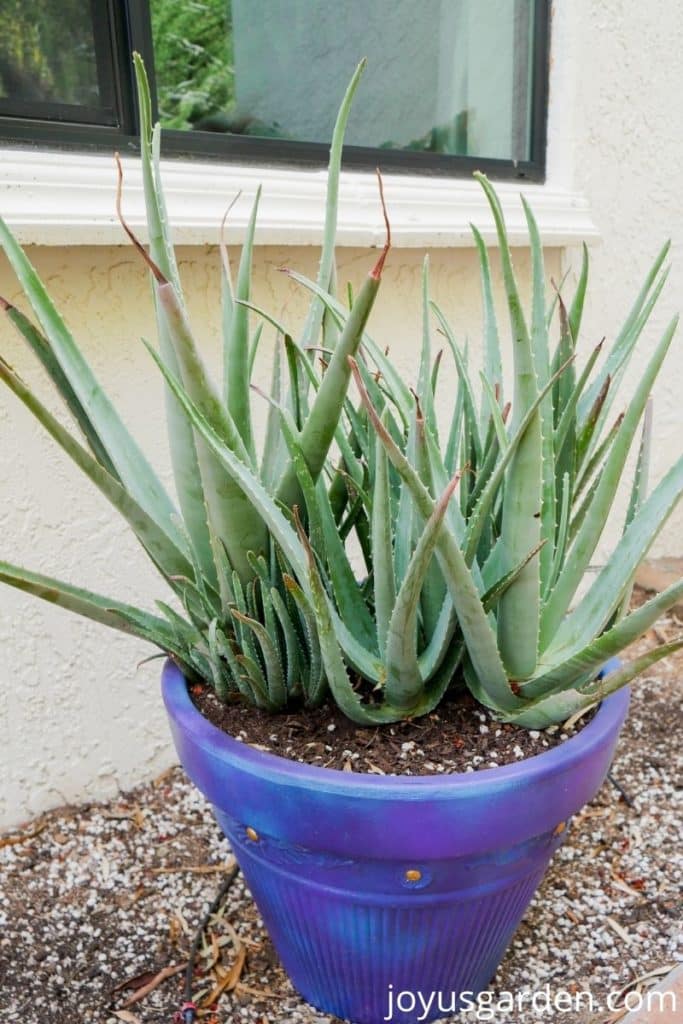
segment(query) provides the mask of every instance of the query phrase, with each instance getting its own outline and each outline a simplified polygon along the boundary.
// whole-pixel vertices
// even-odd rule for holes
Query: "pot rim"
[[[499,786],[508,790],[520,784],[566,772],[608,743],[625,718],[630,698],[629,688],[625,687],[603,701],[593,719],[578,733],[552,748],[510,764],[479,769],[475,771],[424,775],[376,775],[365,772],[350,772],[308,764],[254,748],[248,743],[237,740],[210,722],[193,704],[183,672],[169,659],[162,670],[162,687],[164,703],[171,719],[209,754],[220,759],[228,758],[250,774],[262,777],[266,774],[275,782],[297,786],[308,785],[349,795],[358,794],[359,786],[369,796],[371,792],[379,797],[402,796],[412,790],[422,798],[444,794],[446,789],[453,798],[459,794],[474,798],[479,790],[484,794]],[[606,671],[614,670],[615,661],[607,664]]]

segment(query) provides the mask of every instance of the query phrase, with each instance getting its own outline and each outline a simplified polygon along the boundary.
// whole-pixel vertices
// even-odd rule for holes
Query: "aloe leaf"
[[[40,279],[5,223],[0,217],[0,241],[41,325],[53,353],[87,416],[106,449],[120,479],[128,491],[154,520],[164,527],[180,549],[184,548],[184,540],[174,528],[171,521],[175,511],[172,503],[145,457],[123,424],[110,401],[96,379],[50,299]]]
[[[450,499],[460,478],[460,474],[456,474],[435,506],[425,525],[412,557],[405,577],[398,592],[388,627],[386,654],[387,677],[385,687],[385,699],[391,705],[409,712],[417,705],[423,686],[423,681],[420,675],[417,646],[418,613],[420,605],[420,595],[431,563]]]
[[[636,467],[630,496],[624,524],[624,531],[628,528],[647,495],[652,434],[653,405],[652,398],[647,403],[644,415],[641,439]],[[617,614],[617,619],[621,619],[629,610],[635,579],[634,573],[625,590]]]
[[[295,628],[284,601],[279,591],[274,587],[270,591],[271,600],[283,634],[285,645],[286,667],[286,687],[289,698],[297,697],[302,691],[300,674],[303,670],[304,657]]]
[[[582,244],[582,263],[579,278],[570,308],[568,318],[570,331],[574,346],[578,342],[587,286],[589,267],[589,256],[587,247],[585,243]]]
[[[460,384],[463,388],[463,395],[464,409],[470,423],[477,461],[481,460],[482,454],[482,444],[479,430],[475,396],[465,361],[461,353],[449,324],[444,315],[436,303],[432,302],[431,307],[438,319],[452,352],[456,365]]]
[[[415,523],[415,507],[410,491],[406,486],[400,486],[395,521],[392,525],[394,540],[394,576],[396,584],[400,585],[405,576],[410,559],[416,530]],[[405,444],[405,451],[406,457],[412,466],[416,463],[417,407],[415,405],[413,412]],[[376,434],[376,442],[382,442]]]
[[[249,466],[245,464],[223,440],[198,408],[180,382],[174,378],[156,352],[150,347],[149,351],[194,428],[204,440],[248,500],[265,525],[299,578],[306,578],[306,565],[303,552],[293,529],[272,497]],[[243,555],[246,561],[246,550]]]
[[[487,248],[479,231],[472,223],[470,227],[474,237],[478,252],[481,280],[482,305],[483,309],[484,349],[484,373],[494,392],[498,393],[499,401],[503,402],[503,379],[502,364],[499,335],[495,310],[489,258]],[[483,415],[479,430],[484,431],[484,419]]]
[[[298,609],[307,639],[309,647],[309,671],[304,683],[305,702],[307,707],[313,707],[321,704],[327,690],[327,681],[315,613],[305,593],[292,577],[285,576],[286,586]]]
[[[521,684],[521,695],[527,699],[544,697],[564,689],[575,688],[579,680],[588,673],[596,671],[612,657],[618,654],[645,633],[655,621],[679,600],[683,594],[683,579],[664,590],[633,612],[621,619],[618,623],[588,644],[580,651],[532,679]]]
[[[487,378],[483,372],[480,375],[482,387],[482,395],[486,400],[488,407],[488,413],[485,406],[483,412],[487,417],[494,429],[499,448],[504,451],[508,446],[509,442],[504,420],[496,395]]]
[[[75,421],[84,435],[91,450],[98,461],[112,476],[117,477],[116,469],[83,407],[56,359],[53,355],[47,340],[20,310],[0,298],[0,306],[7,314],[8,318],[27,342],[56,387]]]
[[[670,469],[639,508],[611,556],[579,603],[566,617],[552,638],[542,659],[546,663],[569,657],[581,649],[603,628],[618,605],[624,590],[637,567],[683,494],[683,456]]]
[[[267,535],[261,519],[212,454],[197,438],[196,440],[202,484],[211,528],[216,537],[225,545],[231,564],[244,580],[251,575],[246,556],[247,551],[266,551]],[[236,426],[213,386],[198,352],[183,310],[171,285],[162,283],[157,288],[159,307],[173,343],[183,383],[193,401],[225,441],[245,463],[251,464],[251,460]]]
[[[0,378],[24,404],[53,438],[128,522],[138,539],[167,580],[175,575],[193,577],[193,567],[184,554],[184,549],[179,549],[174,542],[125,489],[85,448],[80,445],[36,397],[6,362],[0,358]]]
[[[547,393],[540,405],[541,455],[541,473],[542,477],[541,496],[540,539],[545,542],[540,549],[538,568],[540,576],[540,589],[542,593],[551,573],[556,527],[556,489],[554,431],[554,410],[552,394]],[[545,290],[543,253],[539,231],[535,218],[526,200],[522,199],[531,244],[532,266],[532,299],[531,344],[538,389],[543,389],[551,373],[548,356],[549,342],[545,314]],[[526,399],[527,405],[534,398],[531,388]],[[567,372],[572,375],[572,363]]]
[[[327,186],[323,240],[317,282],[321,289],[328,291],[332,281],[334,266],[334,251],[337,221],[339,183],[344,136],[353,99],[367,62],[364,58],[358,65],[350,81],[341,103],[333,131],[330,149],[327,177]],[[325,306],[321,302],[314,300],[311,304],[303,330],[302,339],[302,347],[307,348],[315,343],[321,326]]]
[[[179,505],[192,548],[202,569],[202,574],[215,586],[217,582],[217,572],[214,566],[200,473],[193,432],[167,390],[165,396],[167,427],[174,479]],[[153,130],[150,90],[143,61],[139,54],[134,54],[134,61],[140,117],[141,162],[150,252],[153,261],[175,288],[178,296],[182,295],[179,275],[173,247],[170,240],[168,222],[160,176],[159,159],[160,137],[159,127]],[[159,312],[156,292],[154,292],[161,353],[175,375],[179,373],[172,343]]]
[[[644,321],[642,317],[644,304],[648,315],[654,303],[646,301],[672,244],[668,240],[658,254],[650,270],[616,339],[604,365],[580,401],[578,411],[579,420],[583,422],[603,386],[607,375],[614,377],[620,369],[626,365],[640,332],[635,330],[640,319],[642,328]],[[654,292],[654,302],[658,297],[667,275],[661,275]]]
[[[651,397],[646,404],[643,420],[642,434],[629,502],[626,514],[624,529],[627,529],[644,501],[647,493],[652,435],[653,405]]]
[[[420,357],[418,369],[418,383],[417,390],[428,429],[438,438],[438,430],[433,398],[433,390],[431,378],[432,368],[430,325],[429,321],[430,307],[429,275],[429,258],[426,254],[423,261],[422,276],[422,339]]]
[[[420,675],[426,687],[445,659],[449,648],[455,645],[455,635],[457,627],[457,619],[450,595],[446,592],[440,614],[435,627],[429,638],[427,645],[420,653],[418,657],[418,666]]]
[[[310,474],[293,427],[287,415],[283,413],[281,425],[304,499],[309,520],[309,535],[312,547],[326,565],[340,614],[360,643],[369,648],[373,648],[375,643],[375,631],[372,619],[362,599],[357,582],[340,538],[323,482],[319,479],[317,487]]]
[[[592,478],[597,468],[616,437],[619,429],[623,420],[623,412],[616,419],[606,436],[595,450],[588,461],[578,474],[575,486],[573,490],[573,503],[575,504],[588,483]],[[571,536],[576,531],[570,531]]]
[[[137,636],[152,643],[171,654],[179,653],[168,624],[162,619],[136,607],[116,601],[52,577],[30,571],[0,560],[0,581],[55,605],[120,631]]]
[[[348,360],[357,350],[380,284],[382,267],[390,244],[388,239],[381,256],[365,280],[342,331],[301,432],[300,442],[303,454],[312,476],[315,481],[322,469],[335,434],[348,389],[350,373]],[[285,470],[277,491],[278,500],[290,508],[298,498],[298,485],[294,469],[290,466]]]
[[[445,465],[449,473],[453,473],[455,471],[461,439],[463,419],[465,389],[461,379],[458,383],[455,405],[450,423],[444,458]]]
[[[599,411],[597,422],[591,438],[585,457],[589,457],[598,443],[618,392],[637,341],[649,319],[652,310],[665,284],[668,274],[668,269],[661,276],[643,309],[637,322],[633,329],[633,336],[632,343],[625,357],[610,378],[611,384],[606,398]]]
[[[604,338],[592,351],[575,385],[571,394],[565,404],[555,432],[555,453],[559,454],[568,438],[576,417],[576,409],[579,399],[585,388],[596,361],[600,354],[604,342]]]
[[[613,383],[609,375],[605,378],[603,386],[578,433],[575,437],[574,449],[576,466],[581,469],[587,456],[594,446],[595,439],[599,436],[603,419],[602,414]],[[572,431],[574,431],[574,423],[572,423]]]
[[[283,668],[276,644],[262,623],[233,609],[232,616],[252,632],[258,641],[265,667],[265,676],[269,706],[274,709],[283,707],[287,701],[287,692]]]
[[[519,564],[507,572],[502,576],[486,590],[481,599],[484,607],[487,611],[493,610],[504,593],[518,577],[528,562],[536,555],[541,544],[546,542],[541,540],[538,547],[531,550]]]
[[[554,588],[543,610],[541,629],[542,650],[546,648],[555,634],[583,576],[603,529],[617,489],[636,428],[645,408],[649,394],[671,342],[678,322],[676,317],[667,328],[650,361],[644,371],[640,382],[626,412],[621,426],[608,454],[588,512],[567,555],[565,564]]]
[[[281,353],[281,345],[276,341],[274,352],[270,393],[272,400],[268,409],[265,437],[260,473],[262,481],[270,490],[274,486],[282,470],[281,463],[282,458],[278,407],[283,399]]]
[[[529,708],[520,712],[506,713],[500,716],[503,720],[532,729],[543,729],[550,725],[564,721],[573,715],[596,704],[630,683],[636,677],[660,660],[683,648],[683,637],[672,642],[656,647],[635,658],[618,669],[606,675],[591,687],[589,692],[574,690],[563,691],[537,702]]]
[[[251,460],[255,461],[255,454],[251,418],[250,387],[250,355],[248,309],[244,303],[249,302],[251,279],[254,235],[261,190],[259,185],[253,204],[242,249],[236,284],[229,315],[223,317],[224,349],[224,391],[227,408],[238,429]],[[226,274],[226,285],[231,285]]]
[[[494,634],[480,599],[477,587],[452,532],[445,525],[440,532],[437,547],[437,557],[450,592],[464,638],[477,675],[503,706],[514,707],[517,702],[510,689],[505,671],[499,656]],[[417,508],[424,520],[428,520],[434,509],[434,502],[417,474],[384,427],[369,399],[357,370],[354,366],[354,378],[373,425],[384,445],[390,460],[405,483],[409,487]]]
[[[371,528],[373,560],[373,579],[375,614],[379,655],[384,658],[391,614],[396,595],[396,582],[394,573],[389,474],[389,465],[386,453],[380,439],[375,439],[375,461],[374,484],[372,503]]]
[[[351,720],[361,724],[379,723],[397,720],[397,715],[384,706],[372,706],[364,704],[352,687],[337,638],[326,598],[324,587],[320,577],[315,558],[304,534],[300,530],[300,539],[307,553],[312,611],[315,617],[316,631],[320,646],[321,655],[330,689],[336,702],[341,709]]]
[[[214,689],[218,698],[225,703],[228,699],[231,691],[238,689],[235,683],[231,688],[232,674],[224,662],[222,651],[219,645],[218,637],[219,631],[217,619],[213,619],[207,628],[207,637],[209,652],[209,660]]]
[[[385,379],[393,399],[400,411],[404,420],[408,419],[413,402],[411,393],[396,368],[383,351],[364,331],[361,339],[363,347]],[[345,324],[350,316],[352,311],[347,310],[342,304],[313,281],[297,272],[288,269],[287,274],[290,278],[300,284],[319,298],[325,307],[337,316],[340,324]]]
[[[533,417],[510,461],[506,477],[503,504],[501,538],[503,553],[511,570],[541,539],[544,495],[543,484],[544,478],[543,413],[540,407]],[[508,673],[515,678],[523,678],[533,673],[538,655],[541,575],[539,557],[528,562],[513,584],[500,599],[498,610],[498,642],[502,659]],[[531,337],[523,315],[502,212],[497,195],[485,177],[477,172],[476,177],[484,189],[495,221],[512,334],[515,376],[512,428],[517,427],[528,410],[534,406],[538,397],[537,369]],[[538,298],[534,305],[534,315],[537,311]]]
[[[242,652],[235,655],[235,659],[238,664],[243,670],[249,683],[257,698],[257,705],[266,710],[275,710],[272,705],[269,698],[267,683],[263,670],[255,658]]]
[[[565,472],[563,476],[560,491],[561,496],[559,521],[551,568],[543,594],[544,601],[555,584],[563,564],[565,555],[568,538],[570,509],[571,505],[571,486],[569,473]]]
[[[254,474],[224,443],[191,400],[181,385],[169,372],[155,352],[150,349],[150,353],[157,363],[169,386],[186,412],[194,427],[204,439],[261,517],[269,532],[281,550],[288,564],[299,580],[305,583],[307,576],[305,555],[294,531],[273,498]],[[335,612],[331,611],[336,630],[350,664],[365,678],[376,681],[381,667],[376,657],[362,645]],[[322,683],[318,683],[314,693],[319,694]]]
[[[563,366],[547,383],[512,433],[507,446],[501,454],[471,515],[468,520],[465,550],[465,557],[467,564],[471,564],[476,554],[483,527],[492,509],[500,488],[503,483],[506,470],[512,457],[530,425],[534,420],[541,402],[553,386],[560,374],[564,372]],[[507,556],[501,545],[498,556],[502,563]]]
[[[262,690],[256,690],[252,685],[248,675],[238,661],[231,639],[224,634],[219,628],[215,630],[215,641],[217,650],[224,660],[228,668],[235,687],[248,703],[260,708],[267,708],[267,694]]]

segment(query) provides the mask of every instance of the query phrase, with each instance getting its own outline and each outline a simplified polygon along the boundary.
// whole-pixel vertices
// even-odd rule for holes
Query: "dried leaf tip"
[[[13,308],[14,308],[12,304],[7,300],[4,297],[0,296],[0,308],[5,312],[7,312]]]
[[[391,229],[384,194],[383,181],[380,169],[376,167],[382,211],[386,229],[386,239],[384,247],[376,264],[369,276],[378,281],[380,280],[385,261],[391,246]]]
[[[118,171],[116,197],[116,209],[117,215],[123,229],[148,266],[156,281],[160,284],[167,284],[168,282],[166,278],[158,266],[147,252],[144,247],[125,220],[122,211],[122,203],[123,169],[119,153],[117,151],[114,156]]]

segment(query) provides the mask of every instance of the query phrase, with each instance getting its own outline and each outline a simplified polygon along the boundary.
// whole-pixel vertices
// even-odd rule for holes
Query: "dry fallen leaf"
[[[162,969],[148,982],[137,989],[123,1004],[122,1009],[128,1008],[141,1000],[166,980],[182,972],[186,969],[187,963],[177,965],[169,966]]]

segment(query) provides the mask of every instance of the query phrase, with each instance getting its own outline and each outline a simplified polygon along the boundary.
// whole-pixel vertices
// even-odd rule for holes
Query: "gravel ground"
[[[181,1001],[182,974],[175,972],[134,1002],[160,971],[184,964],[195,927],[212,900],[230,862],[230,850],[213,821],[208,806],[177,768],[153,782],[121,795],[114,803],[61,808],[0,839],[0,1021],[38,1024],[170,1024]],[[576,818],[492,985],[493,993],[536,991],[590,991],[595,1003],[549,1015],[543,1006],[468,1018],[522,1024],[551,1019],[566,1024],[603,1024],[620,1016],[606,1011],[606,996],[638,981],[646,987],[683,958],[683,853],[681,848],[682,706],[683,654],[669,658],[638,684],[611,777],[592,804]],[[281,971],[243,882],[238,876],[219,916],[213,919],[200,960],[194,998],[215,1007],[201,1012],[204,1024],[330,1024],[333,1020],[302,1003]],[[665,620],[657,627],[661,638],[673,636],[674,624]],[[218,998],[214,991],[219,979],[226,989]]]

